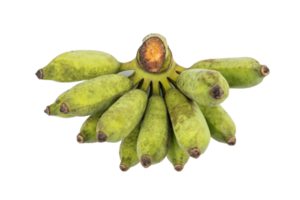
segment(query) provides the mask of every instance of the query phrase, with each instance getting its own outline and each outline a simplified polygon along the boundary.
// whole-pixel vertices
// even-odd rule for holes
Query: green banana
[[[67,91],[63,92],[61,95],[60,94],[57,98],[54,103],[46,107],[46,109],[44,111],[47,115],[60,117],[67,118],[74,117],[73,115],[69,114],[64,114],[60,113],[60,110],[59,112],[61,102],[64,101],[66,94],[69,91]]]
[[[171,120],[173,128],[174,133],[178,142],[178,144],[183,151],[188,154],[193,158],[197,158],[204,153],[208,146],[210,140],[210,136],[209,129],[206,122],[204,117],[198,106],[195,102],[190,100],[183,95],[179,90],[175,89],[170,89],[166,91],[165,99]]]
[[[221,105],[219,105],[215,107],[206,107],[199,104],[198,105],[199,107],[205,117],[206,120],[209,128],[210,129],[211,137],[216,140],[220,142],[226,143],[229,145],[235,145],[236,141],[235,132],[236,134],[236,127],[232,119],[231,118]]]
[[[106,111],[101,111],[101,112],[94,114],[87,118],[81,127],[80,132],[77,136],[77,141],[80,143],[93,143],[97,142],[96,135],[97,134],[96,130],[97,124],[100,118],[103,114]]]
[[[164,99],[159,95],[154,95],[149,98],[147,107],[145,113],[144,119],[142,124],[140,133],[137,144],[137,152],[141,162],[142,166],[146,168],[153,164],[159,163],[164,159],[166,155],[168,150],[169,140],[169,127],[168,121],[167,110]]]
[[[202,69],[191,69],[184,71],[178,76],[177,81],[177,85],[180,90],[188,97],[196,102],[206,106],[214,106],[218,105],[224,101],[228,97],[229,93],[229,86],[226,80],[218,71]]]
[[[60,55],[55,58],[45,67],[37,71],[36,75],[39,79],[50,80],[61,82],[70,82],[84,80],[94,78],[102,75],[113,74],[118,73],[121,65],[121,63],[117,61],[114,57],[109,54],[99,51],[86,51],[80,50],[82,51],[73,51],[64,53]]]
[[[134,166],[138,164],[139,163],[139,159],[137,153],[137,142],[140,130],[141,123],[139,123],[127,137],[123,139],[120,145],[119,154],[121,161],[120,165],[120,169],[123,171],[127,171],[129,168]]]
[[[132,88],[132,82],[126,77],[122,75],[118,74],[112,74],[110,75],[105,75],[88,80],[84,82],[78,84],[69,90],[66,94],[65,99],[60,106],[60,112],[64,114],[71,114],[77,116],[81,116],[92,115],[101,111],[105,110],[114,103],[117,99],[128,91]]]
[[[136,126],[140,122],[145,110],[147,103],[148,96],[143,90],[137,89],[133,89],[128,92],[115,102],[103,115],[100,119],[97,125],[97,138],[98,142],[106,142],[104,141],[113,142],[117,142],[121,140],[127,136]]]
[[[252,58],[246,57],[242,57],[238,58],[234,58],[214,59],[203,60],[198,62],[193,65],[190,69],[206,69],[219,71],[225,78],[231,88],[245,88],[252,87],[261,83],[264,78],[270,73],[270,71],[267,66],[259,64],[259,62]]]
[[[170,145],[167,156],[168,159],[174,167],[175,170],[178,171],[182,171],[182,170],[187,162],[189,158],[189,155],[184,152],[179,146],[176,139],[173,130],[171,134]]]

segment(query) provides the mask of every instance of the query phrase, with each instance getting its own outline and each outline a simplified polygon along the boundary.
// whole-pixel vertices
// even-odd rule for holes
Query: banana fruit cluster
[[[248,88],[259,84],[270,72],[267,66],[259,64],[256,60],[248,57],[236,58],[214,59],[199,61],[189,68],[185,68],[177,64],[173,59],[172,54],[165,38],[158,34],[150,34],[144,38],[143,43],[139,49],[135,58],[127,63],[121,63],[112,56],[106,53],[98,51],[73,51],[64,53],[56,57],[45,67],[37,71],[36,75],[39,79],[63,82],[69,82],[86,80],[59,95],[53,104],[47,106],[45,111],[48,115],[69,118],[77,116],[89,116],[83,124],[77,137],[78,143],[86,143],[121,142],[119,151],[120,161],[120,170],[125,171],[139,163],[146,168],[152,165],[160,163],[166,156],[176,171],[181,171],[190,157],[197,158],[205,152],[211,139],[234,146],[236,142],[236,127],[232,119],[220,104],[228,97],[230,88]],[[127,77],[117,73],[128,70],[134,70],[133,74]]]

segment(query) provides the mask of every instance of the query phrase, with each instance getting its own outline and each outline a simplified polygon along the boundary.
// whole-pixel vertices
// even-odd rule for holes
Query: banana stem
[[[160,91],[159,82],[157,81],[152,81],[151,94],[154,95],[160,95]]]
[[[148,79],[144,79],[143,83],[140,89],[144,90],[146,93],[150,85],[150,80]]]
[[[131,61],[126,63],[121,63],[120,70],[119,68],[120,72],[130,70],[134,70],[135,69],[134,64],[135,66],[135,59]]]
[[[175,71],[179,73],[179,74],[188,69],[186,68],[185,68],[177,64],[176,65]]]
[[[177,79],[179,75],[176,73],[172,73],[171,76],[168,77],[172,84],[177,87]]]
[[[138,76],[134,75],[133,77],[129,77],[129,78],[132,82],[133,84],[132,85],[133,87],[139,83],[140,81],[141,83],[142,78]]]
[[[132,74],[127,77],[130,79],[135,75],[135,72],[132,73]]]
[[[161,81],[163,91],[164,95],[165,95],[165,94],[168,90],[173,89],[173,88],[167,79],[163,79],[165,80]]]

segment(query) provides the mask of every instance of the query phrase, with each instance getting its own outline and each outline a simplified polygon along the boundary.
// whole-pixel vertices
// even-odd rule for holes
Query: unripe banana
[[[211,137],[216,140],[220,142],[226,143],[229,145],[235,145],[236,141],[235,132],[236,134],[236,127],[232,119],[231,118],[221,105],[219,105],[215,107],[206,107],[199,104],[198,105],[199,107],[205,117],[206,120],[209,128],[210,129]]]
[[[183,151],[188,154],[193,158],[197,158],[204,153],[208,146],[210,140],[210,136],[209,129],[206,122],[204,117],[198,106],[194,101],[190,100],[183,95],[179,90],[175,89],[170,89],[166,92],[165,99],[170,116],[173,128],[174,133],[176,137],[178,144]]]
[[[45,67],[37,71],[36,75],[39,79],[52,80],[60,82],[70,82],[84,80],[89,79],[103,75],[111,74],[115,74],[119,72],[119,69],[121,65],[114,57],[109,54],[99,51],[85,51],[82,50],[78,51],[73,51],[64,53],[60,55],[55,58]]]
[[[165,157],[167,153],[168,149],[169,141],[169,128],[167,110],[164,99],[159,95],[154,95],[149,98],[147,107],[141,128],[141,129],[137,144],[137,150],[140,161],[143,167],[147,168],[151,165],[161,162]]]
[[[103,114],[106,111],[100,111],[100,112],[90,116],[90,117],[87,118],[81,127],[80,132],[77,136],[77,141],[80,143],[93,143],[97,142],[96,134],[97,136],[97,134],[96,130],[97,124],[100,118]]]
[[[218,71],[201,69],[190,69],[185,71],[184,71],[178,76],[177,83],[178,88],[188,97],[196,102],[206,106],[214,106],[218,105],[224,101],[228,97],[229,93],[229,86],[226,80]]]
[[[128,92],[116,101],[103,115],[100,119],[97,125],[97,138],[98,142],[106,142],[104,141],[112,142],[116,142],[120,141],[128,135],[136,126],[140,122],[145,110],[147,103],[148,96],[143,90],[137,89],[133,89]]]
[[[140,130],[141,123],[139,123],[127,137],[122,140],[119,151],[119,155],[121,160],[120,167],[121,170],[123,171],[127,171],[129,168],[134,166],[138,164],[139,163],[139,159],[137,153],[137,142]]]
[[[105,75],[88,80],[84,82],[78,84],[69,90],[66,95],[65,99],[60,106],[60,112],[64,114],[71,114],[77,116],[81,116],[92,115],[101,111],[105,110],[113,104],[117,99],[128,91],[132,88],[132,82],[126,77],[122,75],[118,74],[112,74],[110,75]]]
[[[198,62],[193,65],[190,69],[206,69],[219,71],[225,78],[231,88],[245,88],[252,87],[259,84],[270,72],[267,66],[259,64],[259,62],[252,58],[246,57],[242,57],[238,58],[234,58],[214,59],[203,60]]]
[[[182,170],[187,162],[189,158],[189,155],[184,152],[179,146],[177,142],[176,138],[173,132],[173,130],[171,134],[170,145],[167,156],[168,159],[174,167],[175,170],[178,171],[182,171]]]

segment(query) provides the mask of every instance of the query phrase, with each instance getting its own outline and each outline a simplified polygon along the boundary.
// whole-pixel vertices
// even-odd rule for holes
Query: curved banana
[[[174,167],[175,170],[179,172],[180,171],[182,171],[185,165],[188,161],[189,159],[189,155],[184,152],[179,146],[173,131],[172,132],[171,134],[170,145],[167,156],[168,159]]]
[[[224,76],[228,83],[231,89],[243,90],[252,89],[257,87],[261,85],[265,80],[267,78],[271,75],[271,70],[267,63],[263,63],[253,56],[243,55],[239,55],[235,56],[222,56],[203,58],[197,60],[192,63],[186,70],[193,69],[206,69],[215,70],[219,72]]]
[[[119,155],[121,160],[120,167],[120,168],[122,171],[126,171],[130,168],[138,164],[139,163],[139,159],[137,153],[137,142],[140,130],[141,123],[139,123],[127,137],[122,140],[119,151]]]
[[[208,146],[210,140],[210,136],[209,129],[206,122],[204,117],[198,106],[195,102],[188,99],[177,89],[170,89],[166,92],[165,99],[171,120],[173,128],[178,144],[183,151],[188,154],[193,158],[197,158],[204,153]]]
[[[211,136],[212,140],[224,145],[226,144],[229,148],[233,147],[236,145],[237,141],[237,126],[232,116],[225,107],[224,105],[219,105],[214,107],[210,107],[204,106],[200,104],[197,104],[202,112],[205,118],[210,131]]]
[[[77,116],[81,116],[92,115],[101,111],[105,110],[113,104],[117,99],[128,91],[132,88],[132,82],[126,77],[122,75],[118,74],[113,74],[111,75],[105,75],[95,78],[86,81],[78,84],[72,88],[67,92],[64,100],[60,106],[60,112],[63,114],[69,114]]]
[[[97,138],[98,142],[106,142],[104,141],[113,142],[117,142],[121,140],[127,136],[136,126],[140,122],[146,108],[147,104],[148,97],[146,93],[142,90],[138,89],[133,89],[125,94],[112,105],[103,115],[100,119],[97,125]]]
[[[151,165],[161,162],[165,157],[167,153],[168,149],[169,141],[169,128],[167,110],[164,99],[159,95],[152,95],[149,99],[147,107],[141,128],[141,129],[137,144],[137,150],[140,161],[143,167],[147,168]]]
[[[214,106],[218,105],[224,101],[228,97],[229,93],[229,86],[226,80],[218,71],[201,69],[190,69],[185,71],[184,71],[178,76],[177,83],[178,88],[188,97],[196,102],[206,106]]]
[[[67,83],[71,84],[85,80],[108,74],[116,74],[120,71],[121,61],[114,55],[110,52],[105,50],[92,48],[78,48],[68,51],[64,51],[59,53],[47,62],[49,63],[37,68],[34,73],[35,77],[40,81],[46,82],[63,83]]]

